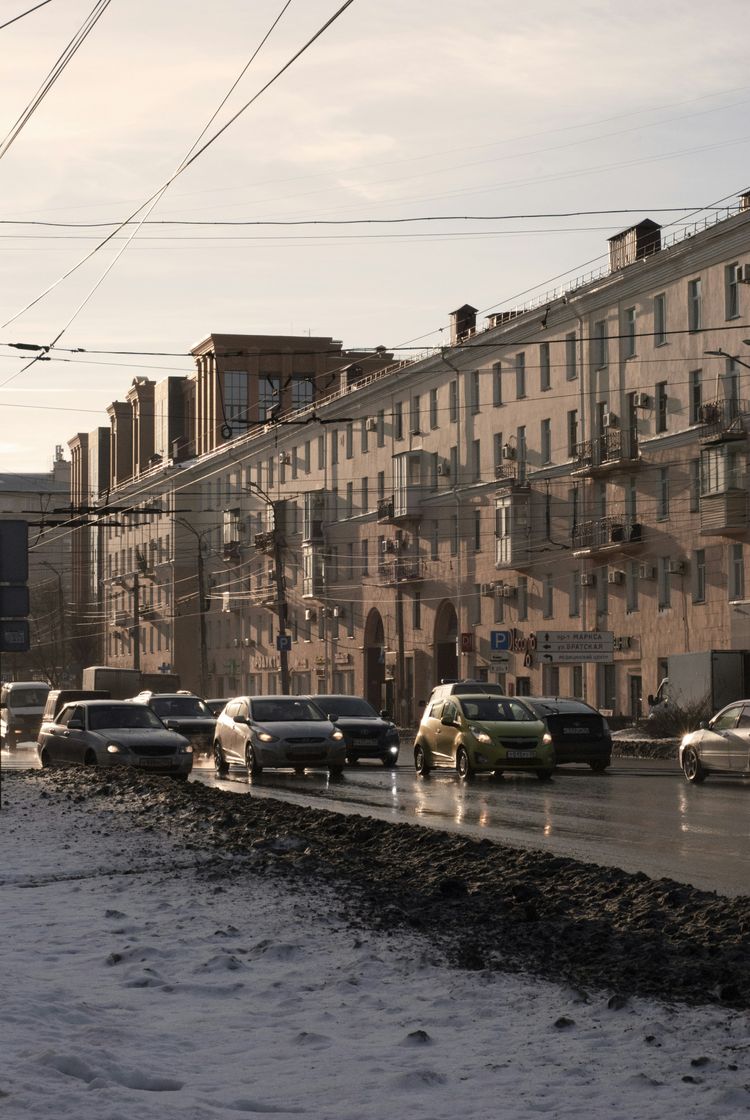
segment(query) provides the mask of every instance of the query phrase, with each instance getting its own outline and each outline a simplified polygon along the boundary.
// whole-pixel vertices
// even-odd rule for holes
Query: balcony
[[[574,556],[588,556],[598,553],[610,554],[630,550],[632,546],[639,546],[642,541],[642,523],[633,519],[617,516],[611,516],[582,522],[575,526],[572,533],[572,548]]]
[[[512,460],[504,460],[495,464],[495,478],[498,483],[506,487],[519,486],[526,486],[526,463]]]
[[[637,440],[634,432],[617,428],[611,428],[591,440],[587,440],[575,445],[575,455],[576,463],[571,474],[578,476],[597,475],[624,468],[631,469],[638,460]]]
[[[747,418],[750,411],[750,402],[729,398],[705,403],[700,406],[699,418],[701,425],[700,437],[701,444],[714,444],[747,439]]]
[[[425,561],[418,557],[404,557],[386,561],[381,561],[378,567],[379,583],[383,586],[393,586],[398,584],[422,582],[425,578]]]
[[[394,499],[392,495],[390,497],[379,499],[377,503],[377,523],[388,523],[394,520]]]
[[[256,551],[267,553],[272,550],[274,543],[274,529],[266,532],[256,534],[254,538],[254,546]]]
[[[719,493],[701,495],[699,499],[700,523],[700,536],[719,535],[734,536],[746,532],[749,526],[748,509],[748,490],[739,488],[732,488]]]
[[[129,612],[122,610],[115,610],[113,614],[113,625],[117,628],[127,628],[130,623],[130,616]]]

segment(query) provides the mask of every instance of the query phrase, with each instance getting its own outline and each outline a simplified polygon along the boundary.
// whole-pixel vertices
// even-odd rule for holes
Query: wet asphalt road
[[[244,770],[232,771],[226,779],[217,780],[209,761],[197,760],[192,779],[233,793],[275,797],[295,803],[461,832],[520,847],[540,849],[594,863],[670,878],[727,895],[750,894],[750,783],[731,779],[711,778],[701,787],[689,786],[674,762],[617,758],[606,775],[595,775],[587,768],[571,767],[557,771],[551,783],[541,783],[532,775],[516,775],[496,780],[480,777],[470,784],[461,783],[451,773],[433,773],[428,780],[418,779],[410,765],[388,770],[373,763],[347,768],[341,781],[331,783],[324,772],[308,771],[303,777],[287,772],[268,772],[250,784]],[[35,764],[33,750],[22,750],[11,756],[2,752],[2,768],[22,768]]]

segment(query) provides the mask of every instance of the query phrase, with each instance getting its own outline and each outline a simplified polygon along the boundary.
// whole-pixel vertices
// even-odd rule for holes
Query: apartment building
[[[468,303],[453,313],[451,343],[415,361],[395,363],[382,350],[354,354],[330,339],[211,336],[194,349],[195,376],[133,386],[122,409],[110,406],[110,488],[98,491],[99,595],[106,661],[180,671],[184,684],[215,696],[280,688],[279,599],[293,640],[288,658],[292,690],[361,693],[409,723],[437,679],[458,676],[500,681],[509,691],[579,695],[612,712],[638,715],[644,694],[657,686],[668,654],[710,648],[750,648],[750,600],[744,588],[748,539],[747,431],[750,418],[750,194],[735,207],[695,227],[668,234],[648,219],[609,240],[607,266],[528,305],[505,309],[480,324]],[[547,630],[612,631],[615,651],[609,664],[560,664],[542,659],[535,639]],[[508,661],[498,665],[489,646],[492,630],[512,631]]]

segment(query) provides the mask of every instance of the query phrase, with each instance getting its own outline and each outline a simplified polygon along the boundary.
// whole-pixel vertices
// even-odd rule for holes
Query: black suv
[[[603,716],[593,707],[580,699],[552,697],[520,697],[521,701],[539,718],[543,719],[552,738],[557,764],[578,763],[588,764],[594,772],[603,772],[611,764],[612,740],[609,727]]]
[[[354,763],[362,759],[377,759],[385,766],[392,767],[397,763],[399,747],[399,733],[394,723],[390,720],[387,712],[378,713],[369,702],[361,698],[344,695],[333,695],[329,694],[310,697],[325,714],[336,717],[336,727],[345,735],[347,762]]]

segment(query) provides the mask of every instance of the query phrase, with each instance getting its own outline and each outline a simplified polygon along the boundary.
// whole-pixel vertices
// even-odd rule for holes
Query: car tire
[[[84,758],[84,765],[91,768],[95,768],[98,764],[96,756],[93,751],[89,750],[86,754]]]
[[[475,771],[468,752],[466,748],[462,746],[458,748],[456,759],[456,767],[459,777],[463,780],[470,780],[474,777]]]
[[[425,778],[429,776],[432,768],[428,762],[426,752],[421,742],[414,747],[414,760],[416,773]]]
[[[543,782],[550,781],[552,778],[553,773],[552,769],[542,769],[536,771],[537,779]]]
[[[699,784],[706,780],[707,774],[694,748],[688,746],[683,753],[682,762],[682,767],[685,778],[690,782],[694,784]]]
[[[493,778],[498,780],[502,778],[504,773],[503,769],[495,769],[493,772]]]
[[[189,777],[189,773],[180,773],[178,774],[171,775],[172,779],[178,781],[187,782]]]
[[[246,756],[246,765],[248,772],[248,776],[252,778],[260,776],[263,771],[263,767],[258,761],[252,744],[248,743],[246,747],[245,758]]]
[[[329,778],[334,779],[339,779],[343,776],[343,772],[344,768],[342,765],[330,765],[328,768]]]
[[[40,764],[43,769],[47,769],[51,768],[52,764],[48,751],[45,746],[40,752]]]
[[[592,771],[596,773],[604,773],[611,764],[611,758],[607,758],[606,760],[601,760],[591,761],[589,765]]]
[[[213,756],[215,772],[216,776],[221,777],[225,776],[229,770],[229,766],[224,756],[220,743],[216,740],[213,745]]]

